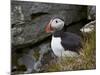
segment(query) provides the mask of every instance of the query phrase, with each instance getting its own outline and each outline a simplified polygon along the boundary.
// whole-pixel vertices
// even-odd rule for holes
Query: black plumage
[[[61,39],[61,44],[65,50],[67,50],[74,51],[78,53],[80,51],[78,51],[81,47],[82,49],[82,42],[80,41],[82,41],[80,36],[79,36],[76,34],[69,32],[57,31],[53,34],[55,38],[56,37],[60,37]]]
[[[79,49],[82,48],[82,44],[81,39],[78,35],[68,32],[63,32],[63,34],[61,34],[61,43],[65,50],[69,50],[73,51],[78,52]]]

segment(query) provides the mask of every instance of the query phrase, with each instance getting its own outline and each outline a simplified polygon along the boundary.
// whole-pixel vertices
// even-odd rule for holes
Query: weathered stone
[[[85,33],[89,33],[95,30],[96,24],[96,20],[95,20],[93,21],[92,21],[88,23],[83,27],[80,29],[80,31]]]
[[[24,14],[23,14],[21,6],[15,6],[13,10],[13,12],[11,12],[11,24],[15,24],[19,22],[20,23],[22,23],[24,20]]]
[[[23,47],[28,45],[33,44],[44,39],[50,35],[51,34],[47,34],[43,31],[45,30],[45,25],[47,25],[51,18],[59,17],[60,18],[64,19],[66,25],[68,25],[72,23],[77,22],[79,21],[87,18],[87,7],[85,6],[75,5],[63,4],[47,3],[33,2],[17,1],[12,1],[11,4],[12,7],[11,12],[11,24],[14,26],[11,26],[15,28],[19,27],[23,29],[22,30],[21,34],[20,34],[15,37],[13,36],[16,34],[12,34],[12,45],[15,47],[20,47],[24,46]],[[12,33],[15,33],[13,30]]]
[[[96,6],[88,6],[88,19],[93,20],[97,19],[96,18]]]
[[[33,72],[37,72],[41,71],[42,67],[44,64],[42,63],[48,63],[46,62],[47,60],[45,61],[44,58],[50,58],[51,57],[50,52],[51,51],[50,47],[50,43],[44,43],[42,44],[41,45],[31,49],[27,49],[29,50],[26,54],[25,52],[21,55],[23,56],[19,58],[18,61],[15,61],[19,64],[17,65],[25,65],[26,69],[27,67],[27,71],[25,71],[25,73],[29,73],[35,71]],[[46,54],[48,54],[48,56],[43,56]],[[49,62],[51,60],[49,59],[48,59]],[[49,52],[48,53],[48,51],[49,51]]]
[[[23,57],[22,57],[18,60],[18,64],[21,65],[25,65],[25,66],[27,69],[28,70],[24,73],[28,73],[32,72],[32,71],[34,67],[35,62],[34,58],[29,55],[23,55]]]

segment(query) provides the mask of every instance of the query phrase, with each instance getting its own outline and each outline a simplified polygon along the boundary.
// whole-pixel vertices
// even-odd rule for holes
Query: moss
[[[35,51],[34,49],[33,56],[35,57],[36,61],[39,59],[40,54],[38,49],[36,49]]]

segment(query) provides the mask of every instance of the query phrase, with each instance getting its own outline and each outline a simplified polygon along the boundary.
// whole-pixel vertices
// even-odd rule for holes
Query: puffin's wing
[[[65,50],[77,51],[78,49],[82,47],[81,38],[77,35],[72,33],[66,32],[64,32],[61,37],[61,44]]]

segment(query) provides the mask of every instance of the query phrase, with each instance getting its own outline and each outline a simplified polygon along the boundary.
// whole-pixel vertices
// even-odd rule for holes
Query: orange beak
[[[55,30],[51,27],[51,23],[50,21],[48,25],[46,25],[45,29],[46,33],[54,32],[52,31]]]

